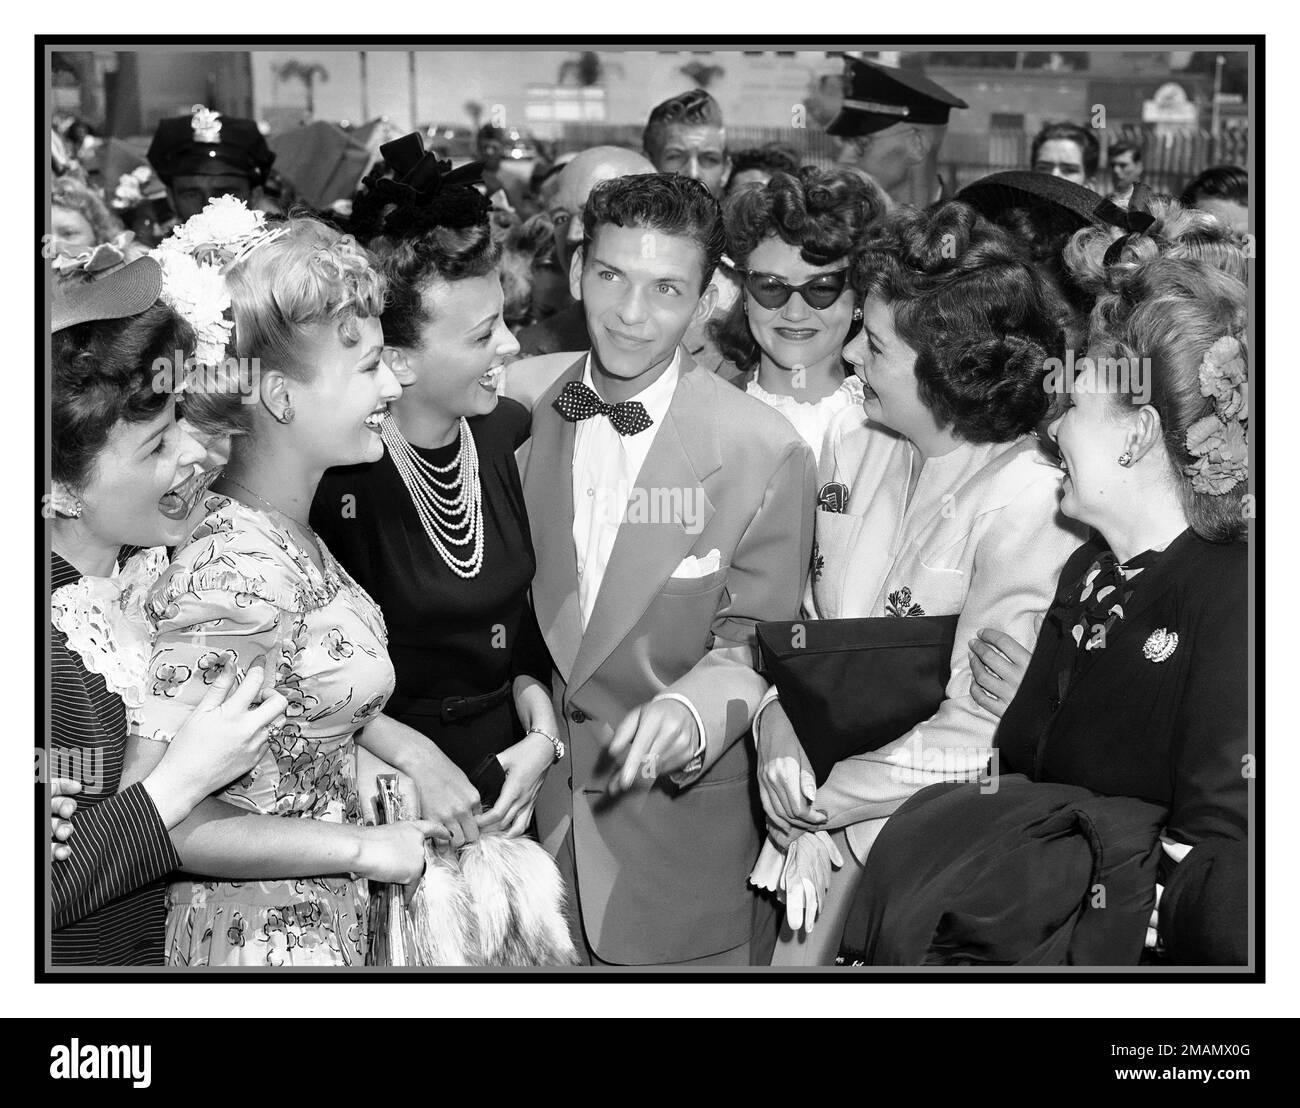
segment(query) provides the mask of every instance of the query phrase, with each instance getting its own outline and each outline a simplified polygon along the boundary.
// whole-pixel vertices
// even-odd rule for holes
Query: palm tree
[[[575,58],[569,59],[560,64],[557,81],[559,85],[574,84],[586,88],[602,85],[609,76],[623,76],[623,67],[618,63],[605,63],[598,53],[593,51],[583,51]]]
[[[275,66],[276,77],[283,82],[295,78],[301,80],[306,89],[307,107],[308,114],[314,118],[314,87],[316,80],[328,81],[329,75],[324,66],[316,62],[304,63],[294,58]]]
[[[697,60],[693,61],[679,68],[679,72],[693,80],[698,88],[707,89],[713,80],[725,75],[725,68],[714,64],[705,64]]]

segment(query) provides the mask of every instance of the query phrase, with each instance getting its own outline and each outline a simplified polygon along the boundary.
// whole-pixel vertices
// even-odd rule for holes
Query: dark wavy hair
[[[469,186],[450,186],[439,192],[436,205],[411,195],[395,203],[373,195],[357,197],[351,229],[375,257],[388,285],[382,320],[385,342],[394,346],[419,350],[423,329],[433,317],[423,293],[435,279],[449,282],[489,275],[501,261],[501,236],[494,233],[483,196]]]
[[[926,210],[898,209],[870,230],[853,266],[853,286],[862,296],[879,295],[892,306],[896,331],[916,353],[915,371],[920,397],[938,420],[967,442],[1007,442],[1033,429],[1048,413],[1049,397],[1044,385],[1047,359],[1064,357],[1066,307],[1026,254],[1005,231],[991,224],[965,203],[952,200]]]
[[[754,169],[762,170],[770,176],[778,172],[797,174],[800,166],[800,155],[794,148],[778,142],[771,142],[760,147],[746,148],[732,155],[730,176],[727,188],[728,194],[731,189],[731,183],[739,173]]]
[[[625,176],[600,182],[591,192],[584,213],[584,252],[589,252],[597,230],[603,224],[657,231],[664,235],[690,237],[704,254],[701,293],[708,285],[725,249],[725,236],[718,202],[700,181],[673,174],[650,173]]]
[[[1233,164],[1207,168],[1186,184],[1180,199],[1184,206],[1195,207],[1202,198],[1222,199],[1247,206],[1249,195],[1249,178],[1246,170]]]
[[[764,187],[747,189],[727,199],[723,212],[729,258],[739,267],[747,266],[749,255],[766,239],[776,238],[799,249],[802,260],[813,266],[827,265],[847,257],[861,241],[868,227],[885,213],[881,198],[857,173],[842,169],[825,170],[806,165],[795,174],[776,173]],[[724,356],[742,370],[752,368],[760,353],[745,316],[743,298],[738,298],[725,319],[709,324],[709,332]]]
[[[186,357],[194,350],[194,331],[175,311],[158,302],[136,316],[115,320],[93,321],[55,332],[51,338],[51,477],[74,490],[80,490],[91,480],[97,458],[106,445],[112,430],[121,421],[140,423],[156,418],[167,406],[173,374],[157,375],[154,362],[162,360],[171,368],[178,350]]]

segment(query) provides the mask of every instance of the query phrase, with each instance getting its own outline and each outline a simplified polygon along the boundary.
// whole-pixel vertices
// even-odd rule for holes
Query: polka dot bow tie
[[[599,415],[607,416],[615,429],[621,436],[634,435],[652,426],[653,422],[642,403],[634,400],[611,404],[602,401],[595,391],[583,382],[572,381],[565,385],[553,406],[568,422],[577,422]]]

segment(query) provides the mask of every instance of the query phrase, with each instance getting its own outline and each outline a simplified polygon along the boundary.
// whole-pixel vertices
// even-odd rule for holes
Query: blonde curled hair
[[[225,271],[234,325],[224,366],[207,375],[201,388],[186,390],[185,414],[205,428],[237,434],[252,431],[252,406],[245,401],[257,387],[256,376],[261,370],[276,370],[298,380],[308,380],[313,373],[309,327],[333,322],[345,346],[360,342],[359,320],[382,316],[386,289],[385,278],[356,240],[309,216],[292,216],[281,225],[283,232],[234,263]]]
[[[1241,237],[1208,213],[1185,207],[1178,201],[1166,195],[1151,198],[1149,210],[1155,221],[1146,231],[1128,235],[1110,265],[1105,262],[1106,252],[1118,236],[1114,227],[1085,227],[1074,234],[1064,248],[1063,257],[1066,266],[1078,284],[1096,296],[1103,294],[1115,276],[1121,276],[1156,258],[1184,259],[1204,262],[1243,282],[1247,280],[1247,254]]]

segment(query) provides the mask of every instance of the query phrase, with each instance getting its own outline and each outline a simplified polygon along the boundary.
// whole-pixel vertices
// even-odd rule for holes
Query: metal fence
[[[1248,131],[1245,127],[1224,129],[1216,139],[1207,131],[1171,136],[1158,135],[1152,128],[1125,126],[1108,133],[1108,147],[1122,140],[1136,143],[1143,151],[1144,181],[1155,191],[1178,195],[1192,178],[1209,166],[1228,164],[1246,166],[1248,153]],[[995,129],[983,134],[949,133],[942,150],[941,171],[946,181],[957,189],[989,173],[1030,167],[1032,136],[1018,129]],[[1107,184],[1103,161],[1102,180],[1098,184]]]
[[[1107,146],[1122,140],[1135,142],[1143,149],[1144,179],[1155,191],[1179,194],[1190,179],[1211,165],[1230,164],[1246,166],[1248,150],[1248,130],[1244,125],[1223,129],[1217,139],[1206,130],[1175,136],[1158,135],[1153,128],[1128,124],[1107,132]],[[940,173],[955,190],[992,172],[1030,168],[1031,135],[1019,129],[994,129],[980,133],[948,132],[941,154]],[[756,126],[727,126],[727,141],[732,152],[776,141],[792,146],[810,160],[835,161],[840,142],[818,128],[776,128]],[[642,134],[641,124],[566,123],[556,153],[607,144],[640,149]]]

